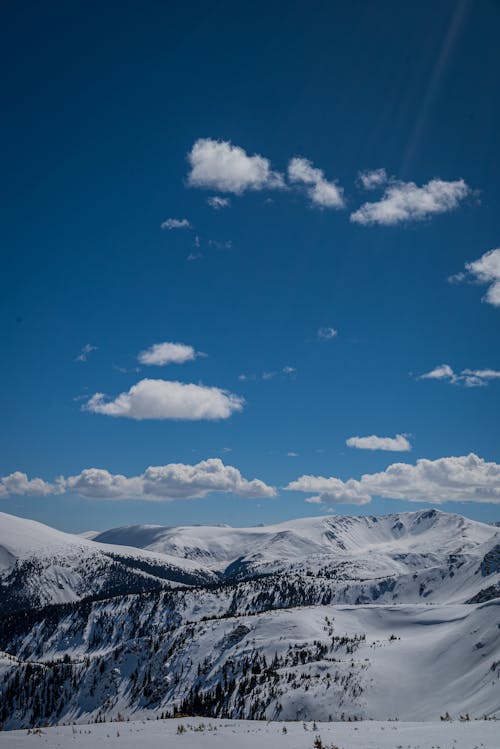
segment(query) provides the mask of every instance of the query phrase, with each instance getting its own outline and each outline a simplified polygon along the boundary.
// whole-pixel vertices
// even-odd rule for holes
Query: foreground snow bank
[[[196,718],[175,720],[141,721],[71,726],[59,726],[32,732],[16,731],[0,733],[0,747],[23,749],[42,745],[54,748],[92,749],[102,747],[109,749],[162,749],[166,747],[178,749],[249,749],[257,746],[261,749],[313,749],[318,746],[329,749],[433,749],[448,747],[455,749],[499,749],[499,725],[494,721],[416,723],[367,721],[355,723],[323,723],[236,721]]]

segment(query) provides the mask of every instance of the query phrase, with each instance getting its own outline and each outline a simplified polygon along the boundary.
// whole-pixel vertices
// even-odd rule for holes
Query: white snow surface
[[[261,749],[312,749],[316,737],[320,737],[326,749],[448,749],[499,749],[499,727],[495,721],[410,723],[374,721],[351,723],[345,722],[321,723],[238,721],[198,718],[173,720],[140,721],[45,728],[36,733],[29,733],[25,730],[0,733],[0,746],[9,749],[30,749],[34,746],[46,746],[52,749],[66,749],[71,746],[77,749],[137,749],[138,745],[145,749],[253,749],[257,746]],[[179,734],[179,725],[184,729]]]

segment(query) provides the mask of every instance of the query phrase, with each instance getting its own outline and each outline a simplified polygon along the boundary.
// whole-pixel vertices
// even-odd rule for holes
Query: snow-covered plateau
[[[0,723],[6,729],[43,727],[41,738],[56,746],[70,730],[72,746],[98,745],[107,735],[121,747],[143,734],[152,748],[175,732],[175,742],[193,748],[215,734],[216,724],[221,747],[238,733],[238,746],[249,746],[258,733],[263,744],[290,740],[282,746],[313,747],[314,733],[303,729],[302,721],[317,721],[326,746],[362,747],[500,746],[494,721],[477,719],[500,717],[500,528],[452,514],[430,510],[377,517],[320,517],[300,519],[265,527],[236,529],[225,526],[182,527],[136,526],[78,536],[62,533],[41,524],[0,513]],[[161,719],[204,715],[205,730],[178,735],[175,721]],[[0,742],[34,741],[24,733],[3,733]],[[438,721],[427,726],[410,726],[402,721]],[[75,724],[77,728],[44,728],[63,723]],[[202,718],[181,718],[197,727]],[[99,721],[122,721],[106,726]]]

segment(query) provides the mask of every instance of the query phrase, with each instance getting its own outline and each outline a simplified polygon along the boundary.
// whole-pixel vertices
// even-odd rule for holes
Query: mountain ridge
[[[324,516],[247,529],[213,526],[132,526],[100,533],[94,541],[0,513],[0,603],[0,724],[7,728],[130,717],[188,714],[227,718],[310,720],[383,719],[430,720],[444,713],[470,712],[473,717],[497,715],[500,671],[500,534],[498,528],[434,509],[376,517]],[[147,549],[115,543],[119,539],[146,544]]]

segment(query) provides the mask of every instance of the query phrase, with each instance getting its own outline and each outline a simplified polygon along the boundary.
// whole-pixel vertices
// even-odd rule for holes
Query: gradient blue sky
[[[74,531],[142,522],[170,524],[216,522],[245,525],[325,512],[376,514],[418,508],[427,504],[375,497],[367,504],[314,505],[303,502],[309,494],[279,489],[303,474],[348,479],[386,469],[391,463],[475,454],[492,463],[500,462],[500,379],[480,387],[416,377],[446,362],[456,371],[500,368],[499,332],[500,308],[482,301],[488,285],[446,280],[500,244],[499,124],[500,118],[500,2],[379,2],[280,2],[14,3],[2,10],[2,66],[10,71],[3,88],[2,277],[0,312],[2,359],[0,477],[19,471],[49,481],[94,467],[129,476],[169,463],[193,464],[212,456],[280,490],[275,498],[251,499],[216,493],[200,499],[159,502],[83,498],[70,492],[59,496],[8,495],[0,503],[0,509]],[[304,157],[344,188],[345,210],[318,209],[300,189],[254,190],[237,196],[188,186],[188,154],[199,137],[226,141],[271,160],[272,168],[285,174],[290,158]],[[81,411],[86,398],[99,391],[113,398],[145,377],[216,386],[246,398],[244,410],[220,421],[134,420]],[[349,214],[382,194],[359,189],[358,171],[383,168],[399,182],[465,181],[470,193],[452,211],[390,226],[353,224]],[[207,355],[184,364],[136,369],[138,352],[163,341],[183,342]],[[346,447],[349,436],[408,434],[410,452],[373,451]],[[498,505],[490,502],[448,502],[440,507],[484,520],[500,519]],[[167,218],[187,218],[195,229],[160,230]],[[230,197],[231,207],[216,211],[205,202],[213,194]],[[323,341],[316,333],[322,326],[336,329],[337,337]],[[84,362],[75,359],[86,344],[97,347]],[[281,373],[263,380],[263,372]],[[204,255],[189,262],[190,252]]]

